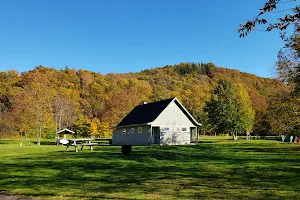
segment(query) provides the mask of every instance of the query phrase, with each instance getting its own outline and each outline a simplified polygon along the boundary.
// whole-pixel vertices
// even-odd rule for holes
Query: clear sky
[[[237,28],[240,23],[256,16],[259,8],[263,7],[265,0],[114,0],[0,0],[0,71],[15,69],[21,72],[32,69],[38,65],[57,68],[63,68],[67,65],[72,68],[78,69],[80,68],[103,73],[116,72],[136,72],[148,68],[153,68],[183,62],[212,62],[219,66],[236,69],[266,77],[270,77],[272,67],[276,61],[277,52],[283,45],[278,32],[267,33],[263,32],[255,32],[243,39],[238,38]],[[271,14],[271,18],[275,18],[275,14]]]

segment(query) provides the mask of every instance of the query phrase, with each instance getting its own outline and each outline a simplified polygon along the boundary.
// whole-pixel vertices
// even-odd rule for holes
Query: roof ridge
[[[160,101],[156,101],[151,103],[138,105],[126,116],[123,119],[117,126],[122,126],[132,124],[141,124],[153,122],[162,111],[175,99],[175,97],[173,98],[165,99]]]
[[[168,101],[172,99],[172,100],[176,98],[177,97],[172,97],[174,98],[170,98],[162,100],[155,101],[148,103],[144,104],[140,104],[135,107],[146,105],[147,105],[155,103],[158,103],[164,101]]]

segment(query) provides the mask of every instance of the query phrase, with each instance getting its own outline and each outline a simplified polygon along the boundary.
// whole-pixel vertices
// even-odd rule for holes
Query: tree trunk
[[[41,140],[41,135],[42,127],[39,127],[38,134],[38,139],[37,144],[39,147]]]
[[[237,140],[238,139],[237,132],[233,131],[235,132],[232,132],[233,140]]]
[[[59,115],[58,127],[58,131],[60,131],[61,130],[61,126],[62,114]]]
[[[249,131],[246,131],[246,140],[249,141],[250,140],[250,136],[251,136]]]
[[[22,145],[23,135],[21,131],[20,140],[21,138],[20,147],[22,147]]]

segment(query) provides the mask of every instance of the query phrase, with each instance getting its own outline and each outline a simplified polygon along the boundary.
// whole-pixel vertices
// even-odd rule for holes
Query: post
[[[76,141],[74,141],[74,143],[75,151],[78,152]]]
[[[122,146],[121,150],[124,155],[127,155],[131,153],[132,151],[132,146],[130,145],[125,145],[123,146]]]
[[[90,140],[88,142],[90,146],[90,150],[93,150],[92,144]]]

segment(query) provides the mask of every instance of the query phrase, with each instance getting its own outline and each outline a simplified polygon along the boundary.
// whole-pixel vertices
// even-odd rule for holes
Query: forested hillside
[[[114,74],[105,75],[85,70],[76,70],[67,67],[59,70],[42,66],[37,67],[33,70],[19,74],[15,71],[0,72],[0,137],[14,137],[20,135],[47,137],[53,137],[56,130],[67,128],[74,130],[80,136],[94,135],[102,137],[111,137],[111,126],[115,125],[134,107],[144,101],[150,102],[173,97],[177,97],[198,121],[204,125],[200,129],[201,133],[208,133],[212,131],[215,125],[209,122],[208,115],[204,110],[206,103],[210,101],[212,92],[217,86],[219,80],[227,79],[235,83],[239,83],[244,87],[250,96],[255,114],[255,121],[253,132],[263,134],[276,134],[281,131],[273,121],[277,118],[272,114],[277,104],[276,98],[289,92],[288,86],[278,80],[258,77],[254,75],[216,66],[211,63],[182,63],[177,65],[145,70],[138,73]]]

